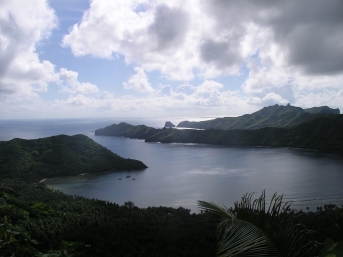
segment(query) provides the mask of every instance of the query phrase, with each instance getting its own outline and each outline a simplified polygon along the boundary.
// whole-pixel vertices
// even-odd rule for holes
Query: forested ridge
[[[104,128],[95,131],[95,135],[116,136],[122,136],[132,138],[144,139],[147,142],[176,143],[196,143],[211,144],[229,146],[248,146],[283,147],[303,148],[330,151],[343,152],[343,115],[335,115],[331,114],[318,117],[294,127],[290,128],[282,128],[268,127],[251,130],[245,130],[241,129],[229,130],[209,129],[205,130],[191,130],[193,129],[182,130],[170,128],[156,129],[144,125],[134,126],[126,123],[114,124]]]
[[[191,214],[190,210],[182,208],[158,207],[151,207],[144,209],[136,207],[133,202],[128,202],[121,206],[115,203],[76,196],[72,196],[47,188],[42,184],[31,184],[10,180],[2,180],[0,184],[0,217],[7,216],[12,223],[20,225],[28,231],[31,237],[40,242],[38,249],[42,252],[52,249],[58,249],[62,239],[71,242],[83,242],[78,251],[82,252],[82,256],[100,256],[104,257],[123,256],[207,256],[212,256],[215,251],[215,225],[202,219],[201,215]]]
[[[126,159],[119,156],[94,141],[85,135],[76,135],[72,136],[62,135],[30,140],[16,138],[9,141],[0,141],[0,178],[16,178],[24,180],[36,181],[45,178],[60,176],[67,176],[76,175],[82,173],[87,173],[122,170],[137,170],[147,168],[145,164],[138,160]]]
[[[207,219],[205,214],[191,214],[189,210],[182,208],[159,207],[139,208],[130,201],[121,206],[115,203],[94,199],[89,199],[78,196],[71,196],[48,188],[43,184],[36,184],[7,179],[0,181],[0,217],[6,217],[10,222],[23,228],[31,238],[36,240],[40,243],[33,246],[40,252],[46,252],[52,249],[59,249],[61,240],[69,242],[81,242],[80,246],[75,250],[85,257],[96,256],[174,256],[207,256],[214,256],[217,242],[216,237],[216,229],[217,223]],[[336,241],[343,240],[342,219],[338,223],[334,216],[334,206],[326,205],[315,213],[311,212],[307,213],[300,212],[298,222],[307,226],[308,229],[313,230],[314,239],[318,242],[324,242],[325,238],[330,237]],[[27,249],[27,245],[20,241],[11,243],[21,250]],[[0,255],[5,247],[0,239]],[[13,256],[38,256],[27,253]],[[316,255],[324,245],[320,245],[315,251]],[[4,218],[0,218],[0,223],[4,222]],[[0,225],[0,237],[3,232]]]
[[[204,129],[219,129],[223,130],[244,129],[252,130],[253,129],[258,129],[267,127],[286,128],[290,128],[327,115],[340,115],[340,109],[333,109],[327,106],[315,107],[304,109],[290,105],[284,106],[275,104],[274,106],[265,107],[258,111],[251,114],[247,114],[237,117],[227,117],[195,122],[189,121],[183,121],[178,124],[177,127]]]

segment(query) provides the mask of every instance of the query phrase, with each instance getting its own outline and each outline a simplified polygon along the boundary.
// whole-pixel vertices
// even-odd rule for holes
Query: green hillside
[[[323,117],[329,114],[338,114],[340,113],[339,109],[332,109],[326,106],[320,107],[315,107],[307,109],[303,109],[299,107],[295,107],[290,105],[284,106],[275,105],[273,106],[265,107],[257,112],[237,117],[227,117],[204,121],[197,122],[185,121],[179,123],[177,127],[204,129],[220,129],[224,130],[241,129],[257,129],[265,127],[269,127],[288,128],[296,126],[319,117]]]
[[[193,257],[215,256],[217,240],[216,236],[217,220],[208,220],[204,214],[192,214],[185,208],[156,207],[140,208],[136,207],[133,202],[128,201],[121,206],[111,202],[68,195],[48,188],[43,184],[36,184],[6,179],[1,179],[0,184],[0,237],[0,256],[37,257],[76,256],[90,257],[135,256],[147,257],[154,256]],[[313,233],[317,242],[323,242],[328,237],[340,242],[343,238],[343,230],[338,228],[342,226],[342,219],[339,224],[335,219],[334,211],[335,205],[325,205],[323,211],[321,206],[318,212],[299,213],[299,222],[307,226]],[[80,242],[80,246],[75,251],[81,255],[73,255],[72,247],[68,247],[69,243],[64,243],[61,251],[61,239],[70,242]],[[318,256],[319,250],[324,246],[318,248],[304,256]]]
[[[8,141],[4,141],[0,142],[0,178],[36,179],[37,180],[50,177],[76,175],[82,173],[87,173],[100,172],[114,170],[136,170],[146,168],[146,165],[137,160],[125,159],[113,153],[88,137],[84,135],[76,135],[72,136],[62,135],[44,138],[31,140],[18,139],[18,138]]]
[[[96,130],[94,135],[117,136],[123,136],[133,138],[145,139],[146,142],[176,143],[199,143],[232,146],[261,146],[284,147],[305,148],[329,151],[343,152],[343,115],[321,115],[317,117],[299,125],[291,128],[279,128],[267,127],[258,129],[250,130],[237,129],[233,130],[221,130],[217,129],[199,130],[182,130],[169,128],[157,129],[151,128],[144,126],[134,126],[126,123],[114,124],[105,128]]]
[[[77,256],[88,257],[139,256],[172,256],[203,257],[212,256],[215,251],[215,224],[207,222],[199,215],[191,214],[190,210],[183,208],[157,207],[139,208],[129,201],[120,206],[116,203],[77,196],[71,196],[48,188],[41,184],[28,183],[11,180],[0,180],[0,237],[5,223],[3,217],[7,217],[8,221],[25,229],[32,238],[38,241],[40,245],[30,244],[43,253],[53,249],[59,249],[61,240],[81,243],[77,250],[81,255],[44,255],[39,257]],[[38,255],[28,253],[28,243],[20,239],[21,234],[15,234],[16,241],[8,242],[1,237],[0,244],[0,256],[37,257]],[[7,254],[3,254],[5,249],[13,250]]]

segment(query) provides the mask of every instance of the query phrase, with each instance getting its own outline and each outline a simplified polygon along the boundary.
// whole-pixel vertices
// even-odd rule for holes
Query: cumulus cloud
[[[43,44],[57,26],[58,21],[54,12],[45,1],[33,0],[29,4],[18,1],[0,1],[0,58],[1,62],[0,69],[0,93],[2,116],[7,115],[11,117],[19,113],[24,113],[29,111],[31,115],[44,112],[49,113],[53,113],[58,110],[62,113],[66,109],[66,105],[44,101],[40,96],[40,92],[48,92],[48,86],[52,83],[56,83],[61,85],[62,91],[71,94],[75,94],[78,96],[71,96],[69,100],[69,105],[80,106],[91,103],[81,95],[91,93],[98,93],[98,87],[90,83],[82,83],[78,81],[78,73],[61,67],[59,72],[55,72],[55,65],[47,60],[40,60],[39,55],[36,50],[38,44]],[[27,117],[27,113],[23,116]]]
[[[253,97],[247,101],[251,104],[253,104],[261,106],[268,106],[277,104],[284,105],[288,104],[289,102],[285,99],[282,98],[279,94],[273,93],[268,93],[263,97],[261,98],[257,97]]]
[[[58,81],[58,76],[55,72],[55,66],[50,62],[45,60],[41,61],[36,52],[36,44],[50,35],[52,29],[56,28],[57,19],[53,10],[49,7],[47,3],[43,1],[35,0],[28,4],[18,1],[12,1],[6,0],[0,2],[0,58],[1,62],[0,69],[0,97],[6,97],[17,93],[29,95],[33,95],[37,92],[46,91],[49,83]]]
[[[150,85],[148,78],[143,68],[141,67],[137,67],[134,69],[136,72],[136,74],[131,76],[127,82],[123,82],[123,85],[126,90],[132,89],[139,92],[143,93],[147,93],[155,91],[154,90]]]
[[[341,113],[342,113],[343,92],[342,88],[341,90],[335,91],[337,90],[325,90],[322,92],[309,92],[307,91],[297,92],[296,100],[294,104],[297,106],[302,106],[305,108],[309,108],[315,106],[325,106],[329,105],[331,107],[335,108],[340,107]]]
[[[95,85],[88,82],[84,83],[80,83],[77,78],[78,78],[78,74],[77,72],[68,70],[64,68],[61,68],[59,74],[63,84],[63,82],[67,83],[67,85],[62,85],[62,92],[65,92],[75,94],[84,94],[95,93],[99,91],[98,87]]]
[[[223,114],[227,109],[236,110],[241,109],[240,113],[265,105],[290,103],[301,106],[327,105],[329,103],[336,107],[342,106],[343,66],[343,2],[339,0],[331,0],[327,3],[320,0],[254,1],[197,0],[189,1],[176,0],[172,1],[156,0],[123,0],[111,1],[91,0],[89,8],[78,23],[73,25],[63,39],[63,47],[69,47],[75,56],[89,56],[112,59],[119,55],[125,57],[125,63],[135,65],[135,73],[122,84],[125,89],[149,94],[144,99],[131,96],[114,97],[112,93],[101,91],[97,86],[87,82],[79,82],[77,72],[62,68],[56,72],[54,64],[47,60],[40,60],[35,47],[49,36],[57,24],[57,16],[45,1],[34,0],[24,7],[22,2],[5,0],[0,2],[0,96],[2,100],[0,106],[5,110],[6,103],[19,109],[29,109],[40,104],[48,110],[73,108],[73,110],[154,110],[201,110],[205,112],[220,110]],[[48,84],[53,82],[59,83],[62,91],[70,94],[68,98],[44,104],[37,93],[47,91]],[[166,80],[187,81],[176,88],[170,85],[150,85],[148,74],[152,71],[159,71]],[[230,85],[216,82],[217,78],[224,76],[240,76],[248,74],[241,86],[241,91],[229,90]],[[191,85],[192,81],[199,81],[196,85]]]
[[[193,94],[196,89],[196,87],[191,85],[187,83],[184,83],[182,84],[176,88],[176,92],[180,93],[189,94]]]
[[[148,30],[152,36],[152,42],[156,41],[156,50],[161,51],[169,47],[174,48],[183,43],[187,30],[189,26],[189,18],[186,12],[179,8],[167,7],[169,6],[161,4],[157,6],[155,11],[154,20],[152,24],[148,28]]]
[[[162,85],[160,89],[157,91],[157,95],[162,96],[171,96],[172,92],[173,91],[171,86],[169,85]]]
[[[272,91],[283,87],[298,88],[338,88],[342,87],[343,63],[343,4],[341,0],[332,0],[328,3],[318,0],[299,1],[295,0],[270,2],[261,0],[253,1],[227,1],[223,0],[211,1],[158,1],[139,0],[105,1],[93,0],[88,11],[84,15],[80,23],[74,25],[69,34],[63,38],[64,47],[69,47],[76,56],[87,55],[109,58],[116,54],[123,54],[127,63],[138,65],[148,71],[157,70],[170,80],[190,81],[196,76],[205,79],[210,79],[225,75],[240,75],[244,66],[250,70],[249,76],[242,86],[245,92],[261,98]],[[134,88],[128,82],[127,86]]]
[[[64,37],[63,46],[70,47],[75,56],[90,55],[106,58],[111,58],[118,53],[124,55],[126,62],[137,64],[148,71],[157,70],[169,79],[176,80],[190,80],[195,76],[193,70],[197,68],[199,76],[208,77],[229,72],[234,73],[238,70],[237,62],[241,62],[242,58],[238,50],[239,42],[234,44],[227,39],[213,38],[214,33],[213,22],[201,8],[202,4],[196,0],[187,2],[181,1],[146,1],[124,0],[112,2],[96,1],[91,2],[90,8],[84,15],[80,24],[75,24],[69,34]],[[227,54],[232,55],[226,57],[218,56],[218,52],[224,47]],[[144,10],[137,13],[136,9],[139,4],[145,4]],[[219,48],[215,54],[211,52],[210,46],[215,46]],[[234,32],[230,38],[235,38]],[[208,69],[210,65],[216,68]]]
[[[249,75],[245,82],[243,83],[242,87],[245,92],[252,94],[257,94],[262,93],[266,91],[273,90],[286,86],[288,86],[292,79],[292,76],[288,74],[285,70],[279,67],[270,65],[271,66],[266,66],[253,60],[252,60],[247,64],[250,69]]]

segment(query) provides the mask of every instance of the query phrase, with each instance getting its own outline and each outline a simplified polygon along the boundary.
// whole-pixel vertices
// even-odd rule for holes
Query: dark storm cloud
[[[288,60],[291,65],[297,66],[302,69],[306,74],[334,74],[343,72],[343,1],[339,0],[320,1],[320,0],[308,1],[283,1],[278,7],[278,12],[275,7],[271,9],[271,15],[264,18],[260,17],[257,20],[266,25],[272,27],[277,43],[283,46],[288,53]]]
[[[185,36],[188,28],[189,22],[188,18],[186,13],[180,9],[175,8],[171,8],[165,5],[161,5],[156,8],[155,20],[151,26],[150,25],[149,32],[153,35],[153,39],[157,40],[158,50],[162,50],[169,47],[173,46],[177,46],[177,43],[180,43]]]
[[[215,20],[219,29],[234,25],[237,29],[241,29],[243,25],[252,22],[263,28],[271,29],[273,36],[272,40],[279,45],[284,52],[289,66],[293,66],[298,68],[304,73],[310,75],[337,74],[343,72],[343,1],[339,0],[330,0],[326,1],[318,0],[307,0],[299,1],[295,0],[281,1],[256,0],[254,1],[236,1],[215,0],[204,2],[207,8]]]

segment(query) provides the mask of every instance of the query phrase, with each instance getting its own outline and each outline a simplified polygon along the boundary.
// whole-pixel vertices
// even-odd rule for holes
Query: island
[[[110,171],[133,170],[140,170],[148,167],[142,162],[137,160],[123,158],[112,152],[85,135],[75,135],[73,136],[61,135],[51,137],[29,140],[16,138],[9,141],[0,141],[0,178],[19,178],[23,180],[34,180],[38,181],[42,179],[60,176],[68,176],[77,175],[83,173],[90,173]]]

